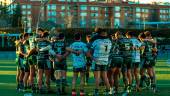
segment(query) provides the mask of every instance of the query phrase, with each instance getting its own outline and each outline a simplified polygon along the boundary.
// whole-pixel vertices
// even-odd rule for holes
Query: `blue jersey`
[[[72,55],[73,63],[73,67],[76,68],[81,68],[85,66],[86,66],[86,58],[85,54],[87,53],[88,49],[86,44],[82,42],[75,42],[71,44],[70,47],[72,49],[77,51],[81,51],[82,53],[78,55],[73,53],[70,55]]]
[[[91,47],[93,50],[93,57],[95,60],[96,64],[101,65],[108,65],[109,61],[109,57],[112,45],[112,43],[110,39],[108,38],[104,38],[106,39],[98,39],[93,42]]]
[[[133,62],[140,62],[140,52],[139,48],[141,47],[141,42],[136,38],[131,38],[130,41],[131,41],[134,48],[132,51],[132,56],[133,60],[132,58]]]

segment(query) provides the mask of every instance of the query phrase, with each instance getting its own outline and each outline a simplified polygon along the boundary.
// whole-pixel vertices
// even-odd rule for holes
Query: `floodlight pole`
[[[45,5],[46,5],[46,2],[50,0],[41,0],[41,2],[40,6],[41,4],[40,9],[38,16],[38,19],[36,27],[36,34],[38,31],[40,20],[41,14]],[[43,3],[43,1],[44,1],[44,2]]]

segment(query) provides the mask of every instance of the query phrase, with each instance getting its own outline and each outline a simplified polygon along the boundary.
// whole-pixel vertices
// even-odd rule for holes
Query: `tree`
[[[16,9],[12,10],[14,11],[12,18],[12,27],[21,27],[22,26],[21,17],[22,19],[21,7],[20,3],[17,3]],[[17,22],[17,23],[16,24],[16,22]]]

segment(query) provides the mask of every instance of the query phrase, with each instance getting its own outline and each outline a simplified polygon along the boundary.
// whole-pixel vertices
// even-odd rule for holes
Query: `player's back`
[[[65,54],[66,50],[65,51],[66,47],[66,42],[63,40],[57,40],[52,43],[53,50],[57,53],[55,54],[60,54],[61,55]]]
[[[92,49],[94,50],[93,56],[94,56],[95,59],[96,57],[97,62],[107,62],[109,57],[112,45],[112,43],[110,39],[108,38],[104,38],[106,39],[98,39],[94,41],[92,45]],[[103,63],[101,64],[106,64],[107,66],[107,63]]]
[[[41,50],[43,51],[38,51],[38,59],[48,59],[49,54],[49,50]],[[46,40],[41,40],[43,41],[38,41],[37,44],[37,48],[40,49],[46,47],[51,44],[50,42]]]
[[[88,51],[87,46],[86,44],[80,41],[77,41],[73,43],[70,45],[70,48],[76,51],[81,51],[81,54],[75,54],[73,53],[71,54],[73,59],[73,66],[76,67],[81,67],[85,65],[86,64],[85,53]]]

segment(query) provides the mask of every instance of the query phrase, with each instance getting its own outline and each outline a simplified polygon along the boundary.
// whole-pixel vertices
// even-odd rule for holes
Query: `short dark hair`
[[[43,32],[42,38],[43,36],[44,38],[49,36],[49,33],[47,32]]]
[[[58,37],[57,35],[58,39],[64,39],[65,36],[64,33],[59,33]]]
[[[24,39],[30,35],[28,33],[24,33],[23,38],[24,36]]]
[[[80,40],[81,38],[81,34],[79,33],[75,33],[74,38],[76,40]]]
[[[106,29],[102,28],[98,28],[98,29],[97,33],[100,34],[103,32],[107,32]]]
[[[116,32],[114,33],[118,35],[123,35],[123,33],[124,32],[118,31]]]
[[[38,28],[38,32],[39,31],[45,32],[44,31],[42,28]]]
[[[129,31],[125,33],[127,34],[125,35],[134,36],[135,36],[134,32],[130,31]]]
[[[138,37],[141,38],[146,38],[146,36],[143,32],[141,33],[140,33]]]
[[[152,34],[148,31],[144,32],[144,33],[146,37],[150,37],[151,35]]]

